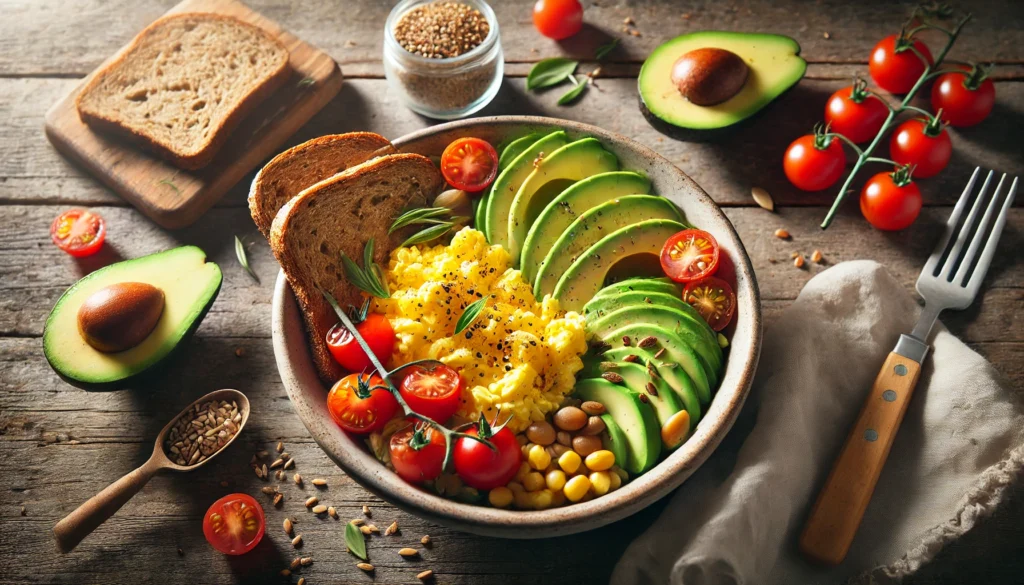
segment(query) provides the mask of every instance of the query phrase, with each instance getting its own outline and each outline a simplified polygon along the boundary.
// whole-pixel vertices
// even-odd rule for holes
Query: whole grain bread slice
[[[388,230],[394,219],[406,208],[426,205],[444,186],[444,178],[431,160],[418,154],[393,154],[370,160],[311,186],[287,202],[276,215],[270,233],[271,248],[288,279],[305,319],[312,353],[319,375],[326,384],[333,384],[344,372],[331,356],[325,341],[327,332],[338,320],[320,293],[321,289],[331,293],[342,307],[360,306],[363,293],[346,279],[341,258],[342,253],[361,265],[365,243],[371,238],[375,241],[374,260],[384,268],[391,250],[398,246],[408,234],[399,232],[389,235]]]
[[[254,179],[250,189],[248,200],[252,218],[263,235],[269,239],[271,226],[277,213],[292,197],[313,184],[377,156],[394,152],[390,142],[379,134],[368,132],[354,132],[345,134],[321,136],[291,148],[279,154],[263,167]]]
[[[99,131],[116,134],[141,144],[180,168],[197,169],[209,163],[228,136],[251,110],[285,82],[290,74],[288,51],[282,43],[260,28],[231,17],[212,13],[185,13],[162,17],[140,32],[122,54],[95,75],[76,98],[76,107],[83,122]]]

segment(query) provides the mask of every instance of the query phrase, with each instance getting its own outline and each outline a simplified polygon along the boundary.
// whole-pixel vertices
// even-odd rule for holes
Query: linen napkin
[[[792,306],[765,332],[761,358],[753,388],[735,429],[713,457],[676,492],[658,520],[630,546],[613,572],[612,585],[642,584],[707,585],[778,583],[888,583],[914,571],[997,506],[1007,486],[1024,477],[1024,408],[1016,389],[1009,389],[994,368],[939,324],[933,332],[932,349],[859,532],[845,561],[836,568],[821,568],[804,561],[796,547],[803,524],[874,379],[900,334],[910,332],[920,310],[913,298],[881,265],[866,260],[838,264],[811,279]]]

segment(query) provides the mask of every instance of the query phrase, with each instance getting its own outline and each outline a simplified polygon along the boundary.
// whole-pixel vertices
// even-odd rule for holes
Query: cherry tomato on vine
[[[385,316],[374,313],[368,313],[368,301],[353,321],[357,331],[364,339],[376,357],[382,364],[386,364],[392,353],[396,337],[393,327]],[[328,348],[335,360],[348,372],[361,372],[373,369],[369,358],[360,346],[351,332],[340,321],[327,332],[326,339]]]
[[[397,474],[408,482],[416,484],[435,479],[441,474],[446,450],[446,442],[443,434],[429,425],[412,425],[393,434],[389,443],[390,458]]]
[[[583,8],[578,0],[537,0],[533,8],[533,21],[536,28],[542,35],[555,40],[561,40],[573,36],[581,30],[583,21]]]
[[[867,92],[865,82],[858,78],[854,85],[838,90],[828,100],[825,111],[825,119],[831,131],[842,135],[855,143],[862,143],[872,140],[881,128],[889,112],[888,106],[879,98]]]
[[[506,485],[515,475],[520,465],[522,454],[521,449],[511,430],[502,425],[496,432],[482,415],[478,424],[466,432],[487,440],[493,445],[494,450],[477,440],[462,437],[457,440],[453,454],[455,471],[466,484],[479,490],[487,490]]]
[[[420,365],[411,366],[405,370],[406,374],[399,386],[400,394],[412,410],[430,418],[437,422],[443,423],[454,415],[460,404],[464,383],[459,373],[449,366],[442,364]]]
[[[899,167],[895,172],[889,173],[884,172],[876,174],[865,184],[860,197],[860,204],[863,215],[874,227],[886,231],[901,230],[911,225],[919,215],[922,205],[922,200],[918,186],[911,179],[909,167]]]
[[[327,407],[332,418],[343,430],[357,434],[366,434],[381,430],[384,426],[400,409],[396,398],[389,390],[381,389],[371,390],[372,387],[385,384],[380,376],[360,373],[353,373],[339,380],[331,389],[327,398]]]
[[[840,140],[816,130],[816,133],[798,138],[788,147],[784,155],[784,170],[787,177],[793,185],[804,191],[819,191],[832,186],[842,176],[845,165],[845,157]]]
[[[663,247],[660,260],[664,273],[676,282],[689,282],[700,279],[714,273],[718,265],[720,250],[719,245],[713,236],[708,232],[697,229],[687,229],[677,233],[669,238]]]
[[[936,175],[948,165],[952,151],[951,140],[947,132],[937,118],[930,121],[918,119],[907,120],[897,127],[890,140],[890,158],[898,164],[914,166],[914,177],[925,178]]]
[[[53,242],[63,251],[74,257],[84,257],[89,256],[97,252],[105,241],[106,227],[105,222],[102,217],[95,213],[80,209],[73,209],[59,215],[51,225],[50,234]]]
[[[871,77],[879,87],[892,93],[901,94],[909,92],[921,76],[925,69],[925,63],[910,49],[911,45],[926,59],[929,64],[933,63],[933,58],[927,46],[919,40],[913,39],[907,39],[901,35],[890,35],[879,42],[872,50],[869,61],[869,69]]]
[[[239,555],[248,552],[259,543],[265,532],[265,520],[263,510],[256,500],[247,494],[235,493],[223,497],[212,504],[205,514],[203,521],[203,531],[206,539],[217,551],[230,555]]]
[[[991,113],[995,100],[995,86],[987,76],[991,68],[980,65],[973,66],[961,66],[965,72],[950,72],[939,76],[932,87],[931,98],[933,112],[942,111],[942,120],[955,127],[965,127],[980,123]]]
[[[440,167],[443,175],[447,182],[454,188],[469,192],[480,192],[489,186],[494,180],[498,171],[498,155],[494,148],[487,142],[478,138],[464,137],[454,141],[447,146],[442,155]]]
[[[723,280],[715,277],[708,277],[701,280],[687,284],[682,295],[683,300],[695,308],[714,331],[721,331],[730,323],[735,312],[736,296],[731,286]]]

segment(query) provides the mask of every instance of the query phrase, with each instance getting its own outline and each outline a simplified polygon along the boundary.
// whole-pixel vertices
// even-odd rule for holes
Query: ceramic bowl
[[[670,199],[680,207],[690,223],[712,233],[721,246],[720,275],[735,283],[737,302],[736,318],[727,331],[730,341],[723,378],[707,412],[690,439],[657,466],[613,492],[587,502],[543,511],[516,511],[455,502],[410,485],[379,463],[360,440],[342,432],[330,418],[326,406],[327,388],[320,382],[311,359],[301,317],[283,272],[277,279],[273,302],[273,342],[277,364],[285,388],[300,419],[323,450],[355,481],[382,499],[424,519],[472,533],[509,538],[534,538],[579,533],[622,519],[655,502],[683,483],[712,453],[733,425],[750,387],[758,359],[762,333],[761,314],[758,289],[750,261],[733,226],[709,196],[681,170],[649,148],[624,137],[593,126],[549,118],[518,116],[501,116],[446,123],[409,134],[394,141],[397,150],[437,157],[452,140],[465,136],[476,136],[494,144],[535,131],[563,129],[574,139],[592,135],[619,158],[621,168],[646,173],[653,183],[654,192]]]

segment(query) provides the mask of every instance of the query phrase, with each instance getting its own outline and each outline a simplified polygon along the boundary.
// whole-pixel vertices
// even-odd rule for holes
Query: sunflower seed
[[[761,207],[769,211],[774,211],[774,202],[771,196],[765,189],[759,187],[755,187],[750,191],[755,202]]]
[[[297,581],[296,585],[305,585],[305,581],[306,581],[304,577],[300,577]]]
[[[362,505],[362,512],[365,516],[369,517],[371,516],[371,512],[370,508],[366,505]]]
[[[283,471],[284,470],[277,470],[276,474],[275,475],[276,479],[280,480],[284,480],[285,479],[285,475]]]
[[[272,495],[277,493],[277,487],[275,486],[265,486],[261,488],[262,493],[269,495]]]
[[[318,504],[319,500],[316,496],[312,496],[306,500],[304,505],[308,508],[312,507]]]
[[[294,537],[291,542],[292,546],[297,548],[298,547],[302,544],[302,535],[300,534]]]
[[[283,528],[287,535],[292,535],[293,529],[293,525],[291,520],[286,517],[283,521]]]
[[[263,477],[262,469],[259,467],[254,467],[254,472],[257,477],[262,479]],[[196,451],[194,455],[193,454],[193,458],[197,457],[199,455],[199,451]]]
[[[369,526],[364,525],[359,527],[360,531],[365,535],[369,535],[372,532]]]
[[[283,500],[283,494],[279,493],[277,493],[274,497],[273,501],[273,505],[276,507],[280,506],[280,505]]]
[[[329,516],[336,519],[338,518],[338,515],[336,510],[333,506],[329,506],[327,510]]]
[[[283,442],[281,442],[279,441],[276,446],[276,451],[279,453],[283,452],[284,448]]]
[[[284,465],[285,461],[279,458],[270,464],[270,469],[275,469],[280,467]]]
[[[366,526],[370,531],[370,532],[379,534],[380,532],[379,528],[375,525],[374,524],[370,524]]]
[[[301,475],[297,473],[292,477],[295,483],[295,484],[301,487],[303,485],[303,481]]]
[[[390,525],[388,527],[383,534],[388,535],[394,535],[398,530],[398,525],[397,520]]]
[[[375,568],[372,564],[366,563],[361,562],[356,564],[356,567],[364,571],[368,572],[372,572]]]
[[[284,464],[284,469],[290,469],[294,468],[295,463],[293,459],[288,459]]]
[[[398,551],[398,554],[404,557],[411,557],[418,556],[419,552],[415,549],[406,547],[408,548],[403,548]]]
[[[323,487],[327,485],[327,484],[326,480],[319,478],[317,478],[312,480],[312,484],[317,487]]]
[[[321,504],[313,507],[312,507],[311,511],[315,514],[319,514],[323,513],[327,511],[327,506],[325,505]]]
[[[428,569],[417,574],[417,578],[422,581],[425,581],[429,579],[433,576],[433,571]]]

